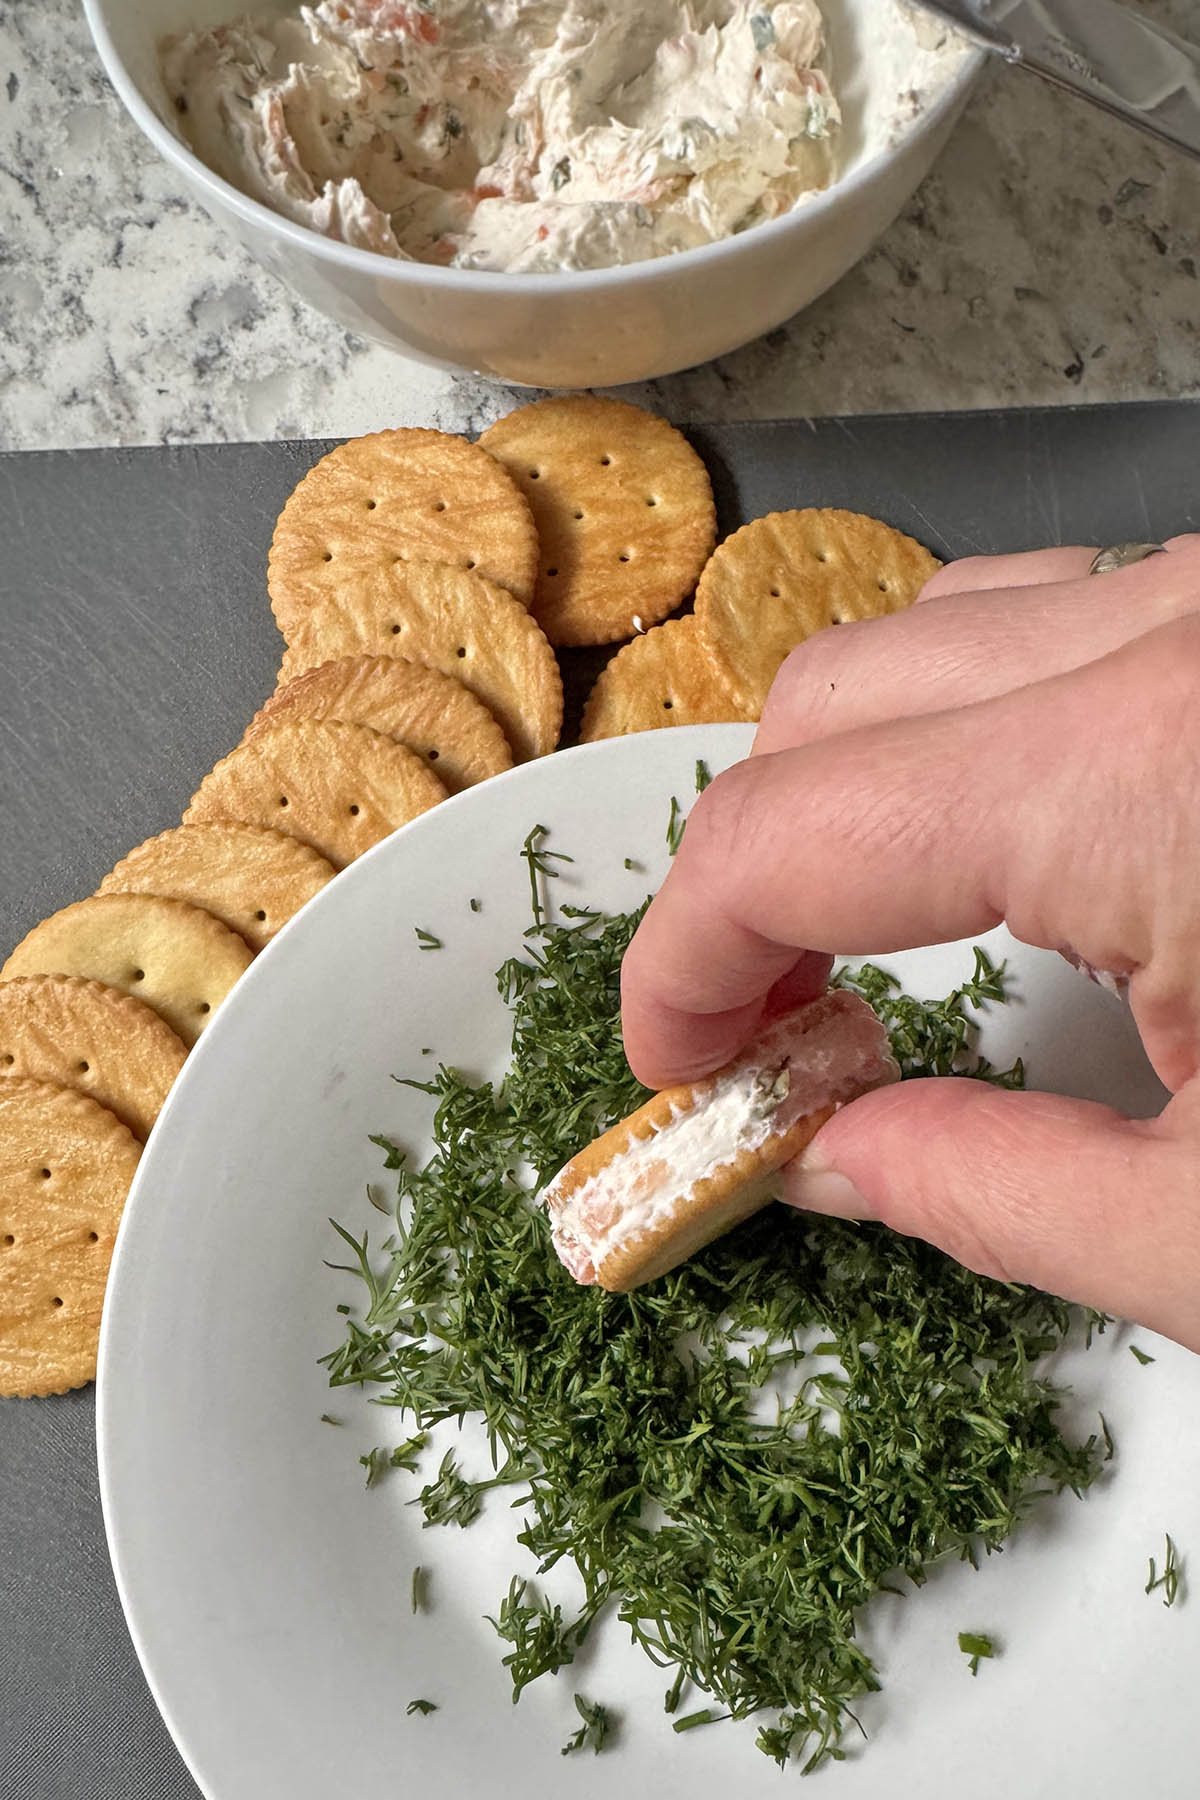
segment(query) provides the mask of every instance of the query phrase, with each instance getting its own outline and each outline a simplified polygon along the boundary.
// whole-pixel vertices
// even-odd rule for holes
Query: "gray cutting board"
[[[308,442],[6,455],[0,458],[0,959],[38,918],[90,892],[116,860],[140,840],[175,823],[205,771],[230,748],[273,685],[281,647],[266,600],[264,570],[273,522],[290,488],[329,445]],[[705,427],[691,433],[712,468],[723,530],[773,508],[817,504],[865,509],[910,532],[945,557],[1055,543],[1156,539],[1200,526],[1200,404],[1162,403],[1127,407]],[[0,1402],[0,1795],[42,1800],[190,1800],[196,1792],[155,1713],[125,1632],[107,1563],[95,1481],[91,1392],[40,1402]],[[576,652],[567,671],[569,729],[600,657]]]

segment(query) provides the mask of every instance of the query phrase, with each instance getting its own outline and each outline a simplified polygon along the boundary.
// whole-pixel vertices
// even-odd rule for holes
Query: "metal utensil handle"
[[[1153,21],[1112,0],[917,0],[918,5],[957,25],[978,42],[1175,147],[1200,158],[1200,49]]]

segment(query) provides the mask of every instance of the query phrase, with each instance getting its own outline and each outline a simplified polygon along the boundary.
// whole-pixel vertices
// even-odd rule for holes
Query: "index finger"
[[[728,1061],[754,1032],[772,986],[794,966],[801,952],[883,952],[990,929],[1002,916],[991,899],[993,861],[1002,852],[997,822],[1013,812],[998,794],[993,729],[985,717],[1014,696],[956,712],[923,715],[748,759],[720,775],[696,802],[673,866],[629,946],[622,969],[622,1024],[626,1054],[637,1077],[653,1088],[696,1078]],[[1003,783],[1014,782],[1025,753],[1020,743]]]
[[[1161,684],[1162,672],[1194,649],[1194,624],[1170,625],[1085,667],[958,709],[905,717],[745,760],[718,777],[694,806],[678,855],[627,951],[622,971],[622,1026],[627,1057],[637,1077],[653,1088],[699,1077],[728,1061],[752,1035],[772,986],[804,950],[874,955],[986,932],[1006,918],[1029,944],[1102,947],[1102,966],[1115,952],[1094,917],[1095,861],[1130,761],[1120,733],[1097,734],[1095,721],[1129,715],[1129,694]],[[1140,964],[1148,953],[1132,903],[1122,901],[1121,952]]]

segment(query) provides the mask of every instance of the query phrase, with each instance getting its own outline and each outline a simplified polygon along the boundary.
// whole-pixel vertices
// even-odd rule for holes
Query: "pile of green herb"
[[[556,1260],[544,1214],[529,1200],[528,1168],[540,1187],[592,1136],[646,1097],[624,1063],[619,1028],[619,965],[640,915],[605,918],[566,906],[552,924],[539,901],[539,882],[553,867],[535,832],[526,845],[535,910],[523,953],[499,970],[500,991],[514,1012],[511,1065],[501,1085],[472,1082],[446,1066],[418,1087],[436,1097],[435,1153],[420,1170],[380,1139],[398,1186],[393,1232],[377,1250],[339,1227],[367,1289],[365,1310],[326,1361],[332,1385],[362,1384],[413,1418],[417,1434],[364,1460],[373,1478],[386,1467],[417,1470],[428,1429],[443,1419],[483,1421],[495,1471],[486,1481],[469,1480],[451,1450],[418,1495],[428,1523],[470,1524],[491,1486],[520,1488],[521,1542],[543,1572],[566,1556],[582,1575],[584,1601],[569,1617],[518,1575],[494,1612],[516,1698],[531,1680],[567,1665],[601,1614],[613,1614],[668,1676],[667,1713],[689,1689],[715,1703],[674,1720],[675,1728],[766,1712],[757,1745],[781,1764],[795,1753],[807,1770],[845,1754],[842,1739],[856,1699],[880,1683],[856,1636],[857,1610],[903,1577],[920,1585],[931,1559],[999,1547],[1037,1494],[1086,1487],[1099,1469],[1099,1445],[1066,1443],[1054,1420],[1061,1393],[1033,1371],[1069,1329],[1070,1309],[1042,1293],[977,1278],[927,1246],[873,1228],[767,1210],[672,1274],[627,1297],[577,1286]],[[1003,998],[1003,978],[980,952],[972,980],[936,1006],[910,1000],[878,969],[843,978],[880,1009],[907,1077],[952,1069],[1018,1085],[1020,1069],[998,1076],[971,1058],[966,1006]]]

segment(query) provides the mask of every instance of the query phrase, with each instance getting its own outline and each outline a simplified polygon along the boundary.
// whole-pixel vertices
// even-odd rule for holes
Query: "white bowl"
[[[844,110],[843,173],[836,185],[788,215],[725,241],[661,259],[597,271],[510,275],[403,262],[334,242],[278,216],[212,173],[183,142],[159,74],[156,45],[163,35],[226,20],[242,12],[283,10],[283,0],[239,7],[235,0],[85,0],[85,11],[101,60],[131,116],[213,217],[229,227],[255,258],[318,309],[354,332],[428,363],[511,382],[548,387],[608,386],[654,378],[723,354],[780,324],[835,283],[892,222],[930,168],[964,106],[984,54],[967,48],[934,58],[919,48],[912,24],[893,0],[824,0],[836,88]]]
[[[1001,1556],[941,1565],[920,1595],[868,1609],[863,1640],[884,1665],[886,1687],[861,1713],[873,1742],[825,1780],[795,1788],[753,1746],[758,1720],[675,1736],[663,1711],[664,1676],[609,1616],[568,1673],[533,1684],[515,1708],[499,1642],[485,1623],[515,1572],[534,1573],[508,1493],[496,1493],[471,1529],[425,1528],[411,1498],[452,1445],[472,1473],[488,1467],[479,1421],[437,1427],[426,1474],[365,1491],[359,1455],[410,1436],[411,1420],[346,1386],[331,1392],[317,1359],[345,1336],[335,1305],[359,1305],[358,1284],[326,1267],[352,1260],[327,1221],[331,1214],[377,1250],[390,1225],[369,1202],[396,1193],[369,1136],[381,1133],[425,1160],[432,1104],[396,1081],[442,1061],[477,1078],[502,1074],[512,1026],[492,972],[523,947],[531,896],[519,846],[536,821],[567,856],[546,900],[626,912],[665,876],[670,797],[690,807],[697,757],[716,773],[749,751],[751,728],[721,724],[615,738],[542,758],[456,796],[390,837],[330,883],[258,958],[202,1036],[152,1133],[123,1217],[104,1308],[97,1403],[99,1471],[110,1549],[133,1640],[167,1724],[208,1800],[323,1800],[350,1794],[567,1800],[802,1800],[955,1799],[963,1793],[1191,1800],[1199,1751],[1200,1603],[1166,1614],[1142,1592],[1147,1557],[1196,1513],[1200,1436],[1180,1424],[1200,1412],[1200,1358],[1139,1330],[1154,1367],[1140,1368],[1115,1332],[1055,1363],[1055,1377],[1073,1387],[1069,1431],[1081,1441],[1103,1407],[1118,1446],[1117,1479],[1037,1513]],[[981,1049],[1000,1066],[1022,1054],[1035,1084],[1147,1114],[1162,1104],[1129,1012],[1053,954],[1015,943],[1001,927],[982,941],[1013,979],[1017,1001],[981,1015]],[[944,995],[973,965],[969,942],[886,957],[911,993]],[[576,1691],[617,1706],[622,1722],[615,1750],[562,1761]],[[971,1681],[955,1635],[968,1627],[995,1633],[1004,1653]],[[414,1564],[429,1575],[431,1610],[414,1618],[408,1599]],[[565,1563],[541,1585],[555,1604],[576,1593]],[[404,1716],[418,1695],[440,1705],[429,1719]],[[414,928],[434,929],[444,948],[425,954]]]

